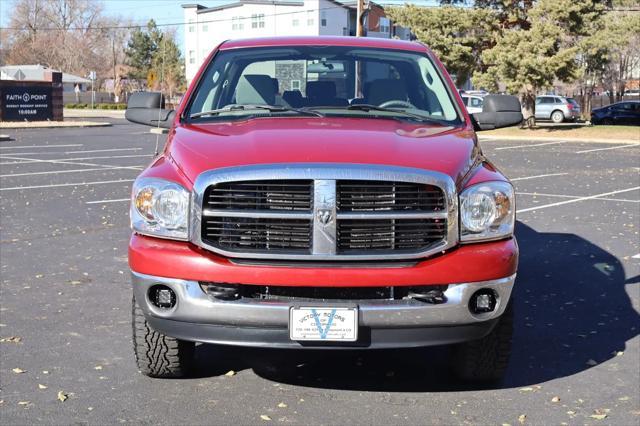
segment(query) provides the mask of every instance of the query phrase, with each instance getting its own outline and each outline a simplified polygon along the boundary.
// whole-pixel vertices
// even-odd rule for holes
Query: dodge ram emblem
[[[333,218],[331,210],[323,209],[317,211],[317,213],[318,221],[324,225],[326,225],[331,222]]]

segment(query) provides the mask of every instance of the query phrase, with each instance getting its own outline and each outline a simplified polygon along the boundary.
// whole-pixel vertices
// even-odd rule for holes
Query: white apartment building
[[[356,20],[355,2],[341,2],[333,0],[230,0],[233,2],[208,8],[199,4],[183,4],[185,27],[184,41],[185,51],[185,74],[189,84],[206,56],[220,43],[229,39],[277,36],[310,36],[323,35],[346,36],[355,34]],[[376,20],[376,28],[371,28],[369,36],[391,38],[392,26],[390,20],[383,17]]]

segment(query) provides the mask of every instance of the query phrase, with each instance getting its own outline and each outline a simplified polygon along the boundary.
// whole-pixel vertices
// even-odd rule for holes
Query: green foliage
[[[99,103],[94,105],[94,109],[115,110],[126,110],[127,105],[123,103],[113,104],[103,103]],[[63,105],[65,109],[90,109],[92,105],[85,103],[71,103]]]
[[[184,67],[180,50],[175,40],[174,34],[168,31],[164,32],[158,29],[155,21],[150,20],[145,30],[137,29],[133,32],[126,52],[128,65],[132,67],[129,77],[137,79],[147,79],[147,83],[150,89],[167,91],[172,95],[174,91],[183,89],[185,85]]]
[[[430,8],[425,8],[407,4],[401,7],[388,8],[387,13],[391,19],[400,24],[411,28],[419,39],[430,47],[443,63],[450,73],[455,75],[457,84],[463,84],[471,75],[473,71],[481,67],[480,56],[481,52],[492,45],[499,29],[497,23],[495,12],[485,9],[470,9],[454,7]]]

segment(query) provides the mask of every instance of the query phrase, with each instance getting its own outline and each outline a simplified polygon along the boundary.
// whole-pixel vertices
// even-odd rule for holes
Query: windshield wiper
[[[321,112],[304,109],[300,109],[281,106],[267,105],[233,105],[228,107],[199,112],[190,115],[189,118],[196,118],[206,116],[216,116],[222,113],[228,112],[254,110],[256,109],[261,110],[265,110],[271,112],[295,112],[302,115],[324,117],[325,115]]]
[[[424,116],[397,109],[381,107],[375,105],[367,104],[355,104],[346,106],[326,107],[321,108],[334,109],[342,109],[347,110],[362,111],[366,112],[373,111],[388,112],[423,121],[438,121],[425,116]],[[314,108],[312,107],[310,108],[305,108],[305,110],[310,110]]]

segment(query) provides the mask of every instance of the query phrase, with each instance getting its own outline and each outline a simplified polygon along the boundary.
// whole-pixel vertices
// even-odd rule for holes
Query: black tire
[[[144,316],[143,312],[136,302],[134,297],[132,304],[132,319],[134,352],[138,368],[144,374],[151,377],[164,378],[178,378],[189,374],[193,367],[195,343],[181,340],[161,334],[150,327]]]
[[[559,110],[554,110],[556,111],[553,111],[550,118],[551,118],[552,122],[556,123],[557,124],[564,122],[565,118],[564,114],[563,112]]]
[[[494,328],[488,335],[480,339],[456,345],[453,349],[453,355],[451,359],[453,372],[459,378],[466,381],[481,382],[494,382],[502,379],[507,367],[511,350],[513,327],[513,312],[512,303],[510,303]]]

